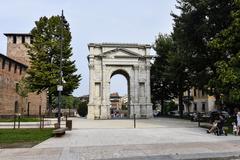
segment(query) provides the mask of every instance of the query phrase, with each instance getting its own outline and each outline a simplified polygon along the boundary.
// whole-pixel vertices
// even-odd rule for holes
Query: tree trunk
[[[51,113],[52,109],[51,105],[52,107],[52,96],[49,92],[48,97],[48,109],[47,107],[48,115],[52,114]]]
[[[181,90],[179,93],[179,109],[180,117],[183,117],[183,111],[184,107],[183,102],[183,93]]]
[[[215,105],[217,108],[215,109],[222,110],[222,107],[221,109],[222,105],[221,102],[222,104],[220,94],[216,94],[215,97]]]
[[[162,96],[161,101],[161,115],[164,115],[165,113],[164,100]]]
[[[190,111],[190,90],[188,88],[188,96],[187,109],[188,114]]]

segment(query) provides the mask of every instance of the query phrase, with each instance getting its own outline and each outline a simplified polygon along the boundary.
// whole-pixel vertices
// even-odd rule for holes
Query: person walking
[[[239,135],[240,127],[240,112],[238,112],[237,115],[237,131],[236,135]]]

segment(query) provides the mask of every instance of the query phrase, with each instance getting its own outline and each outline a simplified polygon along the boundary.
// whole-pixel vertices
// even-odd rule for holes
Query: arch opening
[[[112,119],[120,119],[129,118],[129,112],[130,114],[129,106],[130,88],[129,83],[130,85],[130,78],[127,72],[126,72],[122,70],[118,70],[113,72],[110,78],[110,98],[109,96],[110,104],[110,114]]]

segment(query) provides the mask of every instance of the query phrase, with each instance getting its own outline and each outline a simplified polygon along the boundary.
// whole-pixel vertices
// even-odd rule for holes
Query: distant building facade
[[[35,93],[29,93],[27,97],[20,96],[17,92],[18,85],[20,80],[26,75],[26,71],[28,67],[31,67],[28,54],[27,53],[27,49],[25,45],[28,44],[30,45],[32,41],[32,36],[29,34],[23,34],[8,33],[4,34],[7,38],[7,56],[0,54],[0,111],[0,115],[11,115],[17,113],[33,115],[37,115],[46,111],[47,104],[47,100],[46,91],[38,95]]]
[[[184,98],[185,100],[189,98],[190,98],[190,103],[188,107],[187,103],[184,103],[184,112],[187,112],[189,109],[189,112],[208,112],[214,109],[215,107],[215,100],[214,96],[210,96],[205,92],[203,90],[197,89],[193,87],[193,88],[188,91],[191,93],[185,92],[184,93]]]
[[[119,95],[116,91],[115,93],[111,93],[110,96],[110,105],[111,105],[110,109],[113,110],[121,110],[122,109],[122,105],[121,96],[119,96]]]
[[[79,100],[82,102],[89,102],[89,95],[84,95],[80,97],[79,96]]]

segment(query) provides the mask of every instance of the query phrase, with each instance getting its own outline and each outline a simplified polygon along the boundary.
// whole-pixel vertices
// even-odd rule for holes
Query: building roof
[[[119,96],[118,92],[115,92],[110,94],[110,98],[121,98],[121,96]]]
[[[5,36],[33,36],[29,33],[4,33]]]
[[[6,59],[11,62],[15,63],[23,67],[28,68],[28,66],[15,60],[8,57],[0,53],[0,58],[5,59]]]
[[[89,49],[91,47],[117,47],[132,48],[151,48],[151,45],[147,44],[130,43],[89,43],[88,45]]]
[[[78,98],[88,98],[90,96],[88,95],[83,95]]]

